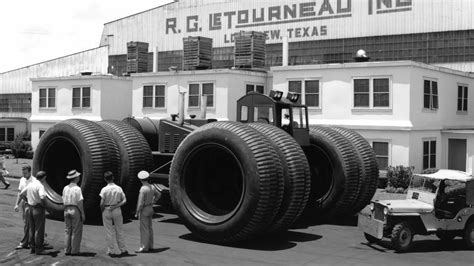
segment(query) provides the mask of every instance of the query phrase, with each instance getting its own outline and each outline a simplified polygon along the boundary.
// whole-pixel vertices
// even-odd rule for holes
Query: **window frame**
[[[376,143],[387,143],[388,147],[387,153],[388,151],[387,158],[387,168],[392,165],[392,141],[387,139],[369,139],[371,140],[368,140],[373,150],[374,145],[374,141]],[[387,169],[383,169],[379,169],[379,171],[387,171]],[[374,152],[376,159],[378,157],[377,154],[375,154],[375,149]]]
[[[260,86],[263,88],[263,92],[262,90],[261,94],[265,94],[265,85],[262,83],[245,82],[245,94],[248,94],[250,92],[247,88],[247,86],[251,86],[253,87],[252,92],[259,92],[259,93],[261,92],[257,91],[257,87]]]
[[[40,140],[42,136],[46,133],[47,129],[41,128],[39,129],[38,130],[38,134]]]
[[[92,107],[92,85],[80,85],[76,86],[72,86],[72,103],[71,105],[73,109],[91,109]],[[89,88],[89,106],[85,107],[84,106],[84,88]],[[74,93],[74,89],[79,89],[80,91],[80,95],[78,98],[80,99],[79,104],[79,106],[74,106],[74,98],[75,100]]]
[[[429,111],[436,112],[439,110],[439,92],[440,92],[439,88],[439,84],[438,79],[434,78],[427,77],[423,77],[422,89],[422,93],[423,97],[422,96],[423,102],[423,110]],[[430,83],[430,92],[429,97],[430,101],[429,103],[430,107],[425,107],[425,95],[426,97],[425,88],[425,81],[429,81]],[[434,105],[434,95],[436,94],[433,94],[433,85],[434,81],[436,83],[437,95],[436,93],[437,106],[435,109]]]
[[[46,86],[44,87],[39,87],[38,90],[38,103],[39,109],[56,109],[57,88],[58,87]],[[46,102],[46,106],[44,107],[41,106],[41,98],[42,100],[41,94],[41,90],[45,90],[46,92],[46,98],[45,96]],[[50,90],[54,90],[54,105],[52,108],[50,105],[49,99],[51,98],[50,95]]]
[[[301,82],[301,84],[300,103],[307,106],[308,110],[318,110],[322,109],[322,78],[320,77],[309,77],[307,78],[295,78],[287,79],[286,85],[287,87],[288,92],[292,92],[290,90],[290,82],[296,82],[294,81]],[[314,95],[318,94],[318,101],[317,106],[311,106],[307,105],[306,98],[307,94],[306,89],[306,82],[309,81],[318,81],[318,86],[319,92],[317,93],[308,93]]]
[[[188,90],[187,103],[188,101],[188,109],[200,109],[201,107],[201,98],[203,95],[203,85],[206,84],[212,84],[213,86],[212,102],[213,104],[212,106],[206,106],[206,109],[215,109],[216,107],[216,82],[214,81],[190,81],[187,88]],[[190,101],[189,102],[189,97],[194,96],[194,98],[197,94],[190,95],[190,86],[193,84],[198,84],[198,88],[199,92],[198,96],[198,105],[196,106],[191,106],[189,105]],[[209,105],[209,97],[207,103]]]
[[[160,110],[167,109],[167,94],[168,96],[167,89],[167,83],[146,83],[142,85],[142,109],[155,109]],[[152,98],[152,106],[144,106],[145,90],[146,85],[147,86],[151,86],[152,88],[152,95],[150,96],[146,96]],[[164,100],[164,106],[162,107],[157,107],[157,103],[156,98],[158,97],[162,97]],[[163,96],[159,96],[157,94],[157,87],[159,86],[163,86],[164,91]]]
[[[458,94],[456,99],[457,99],[456,103],[457,107],[457,113],[465,114],[468,113],[469,109],[469,88],[468,84],[458,83],[457,84]],[[462,88],[461,91],[461,97],[459,94],[459,90],[460,86]],[[461,99],[461,111],[459,108],[459,102]],[[466,106],[463,105],[466,103]]]
[[[392,76],[388,75],[376,75],[372,76],[352,76],[352,108],[356,110],[392,110],[393,106],[393,80]],[[374,101],[375,94],[383,94],[381,93],[374,93],[374,81],[377,79],[388,79],[388,99],[389,103],[388,106],[374,106],[375,99]],[[355,91],[355,81],[361,79],[369,79],[369,93],[368,91],[369,99],[369,106],[356,106],[355,97],[356,92]]]
[[[15,127],[9,126],[2,126],[1,128],[0,126],[0,131],[4,131],[3,132],[4,139],[0,139],[0,143],[11,142],[15,140]],[[11,129],[13,130],[13,138],[11,139],[7,138],[9,137],[8,130]]]
[[[437,155],[438,147],[437,138],[423,138],[422,141],[422,170],[424,170],[430,168],[436,168],[437,164]],[[424,161],[425,156],[428,156],[428,167],[425,168]],[[425,147],[425,142],[428,142],[428,154],[425,154],[424,145]],[[432,142],[435,142],[435,152],[433,155],[431,148]],[[430,166],[432,165],[431,162],[432,162],[431,158],[434,154],[434,166]]]

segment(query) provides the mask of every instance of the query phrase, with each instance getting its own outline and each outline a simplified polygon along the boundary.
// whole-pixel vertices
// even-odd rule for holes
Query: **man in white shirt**
[[[24,235],[22,239],[16,249],[24,249],[28,248],[29,234],[29,208],[24,200],[20,198],[20,193],[28,184],[37,179],[31,175],[31,166],[27,165],[22,167],[22,172],[23,176],[20,180],[18,189],[18,193],[16,203],[14,209],[17,213],[20,209],[21,210],[23,222],[24,222]]]
[[[65,254],[74,256],[80,253],[80,245],[82,237],[83,222],[85,221],[85,215],[83,207],[83,197],[81,189],[77,184],[80,179],[80,173],[75,170],[68,171],[67,179],[70,180],[70,184],[64,187],[62,195],[63,203],[65,207],[64,214],[65,226],[65,239],[66,245],[65,250]]]
[[[34,253],[38,255],[44,255],[44,249],[43,244],[44,240],[45,218],[46,194],[43,184],[46,180],[46,173],[43,171],[39,171],[37,174],[37,180],[34,180],[23,189],[20,193],[20,197],[27,201],[29,209],[29,245],[31,249],[31,253]]]
[[[115,230],[116,241],[121,252],[119,256],[127,256],[128,252],[124,243],[123,236],[123,219],[120,207],[126,203],[126,198],[122,188],[115,184],[112,172],[108,171],[104,173],[104,180],[108,183],[105,187],[101,189],[100,194],[101,200],[100,205],[102,212],[102,216],[103,224],[105,228],[106,238],[108,248],[107,253],[109,256],[113,256],[112,252],[114,248],[113,233]]]

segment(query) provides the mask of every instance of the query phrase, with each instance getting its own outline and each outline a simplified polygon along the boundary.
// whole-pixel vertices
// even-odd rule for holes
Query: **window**
[[[247,122],[248,120],[248,106],[242,106],[241,109],[241,122]]]
[[[39,91],[40,94],[39,99],[39,107],[42,108],[55,108],[55,99],[56,97],[55,92],[56,92],[55,88],[40,88]]]
[[[44,134],[44,133],[47,131],[43,129],[41,130],[40,128],[39,133],[39,138],[41,138]]]
[[[251,84],[247,84],[246,87],[246,94],[248,94],[250,92],[258,92],[262,94],[264,94],[264,86],[262,85]]]
[[[192,83],[194,84],[189,84],[189,104],[188,102],[189,107],[200,107],[201,103],[201,99],[200,101],[201,96],[207,95],[207,107],[214,107],[214,84],[212,83]]]
[[[354,87],[354,108],[390,108],[390,78],[356,78],[353,83]]]
[[[387,169],[389,165],[389,143],[387,142],[383,142],[373,141],[372,145],[376,158],[379,168],[379,170],[387,170]]]
[[[457,107],[457,111],[467,112],[468,110],[468,87],[463,85],[458,85],[458,96]]]
[[[370,107],[370,94],[369,79],[355,79],[354,82],[354,107]]]
[[[390,102],[389,100],[390,96],[389,79],[387,78],[376,78],[374,79],[373,80],[373,106],[376,107],[388,107],[390,106]]]
[[[0,112],[14,112],[27,113],[31,113],[31,93],[21,93],[3,94],[4,93],[0,94]]]
[[[72,103],[72,107],[75,108],[90,108],[91,100],[90,102],[91,96],[91,88],[89,87],[74,87],[73,90]]]
[[[437,81],[429,80],[424,79],[424,107],[425,109],[436,110],[438,109],[438,86]]]
[[[423,169],[432,168],[436,168],[436,140],[427,140],[423,141]]]
[[[15,133],[14,128],[0,128],[0,142],[10,141],[14,141],[15,137]]]
[[[165,85],[145,85],[147,86],[143,86],[143,108],[165,108]]]
[[[297,103],[302,103],[310,107],[320,108],[320,80],[303,80],[305,81],[297,80],[289,81],[288,86],[289,84],[289,92],[301,95]]]

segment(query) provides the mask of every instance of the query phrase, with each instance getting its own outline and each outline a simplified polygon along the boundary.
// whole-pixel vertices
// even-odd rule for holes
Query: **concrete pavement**
[[[120,258],[111,258],[106,255],[104,227],[95,225],[85,225],[81,250],[84,256],[72,257],[64,255],[64,225],[62,221],[46,220],[47,241],[54,247],[50,255],[42,256],[31,255],[29,250],[14,250],[22,235],[22,221],[19,213],[15,213],[13,209],[16,193],[14,189],[0,190],[0,264],[21,264],[34,265],[38,264],[55,265],[78,264],[169,265],[471,265],[474,260],[474,251],[466,250],[461,239],[457,238],[449,245],[444,245],[434,236],[427,237],[415,236],[414,251],[404,254],[398,254],[389,248],[388,241],[378,245],[370,246],[352,221],[342,225],[317,225],[295,229],[279,236],[269,237],[229,246],[222,246],[200,242],[187,230],[173,214],[157,214],[153,220],[155,236],[155,249],[153,253],[133,254],[139,245],[139,236],[138,221],[134,220],[124,225],[125,240],[131,256]],[[11,179],[12,188],[18,187],[18,181]]]

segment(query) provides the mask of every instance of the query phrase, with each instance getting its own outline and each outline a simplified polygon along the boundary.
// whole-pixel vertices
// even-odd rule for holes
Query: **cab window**
[[[254,121],[257,122],[272,123],[274,122],[273,113],[273,108],[271,107],[260,106],[258,107],[254,107]]]
[[[296,108],[296,107],[292,109],[293,111],[293,120],[294,120],[293,124],[293,128],[307,128],[306,119],[306,112],[305,108],[301,107],[302,108]]]

